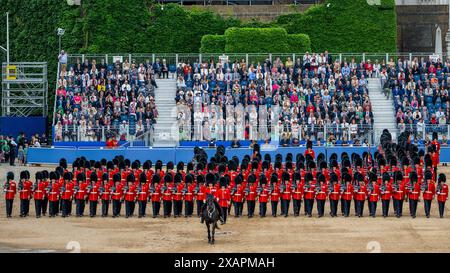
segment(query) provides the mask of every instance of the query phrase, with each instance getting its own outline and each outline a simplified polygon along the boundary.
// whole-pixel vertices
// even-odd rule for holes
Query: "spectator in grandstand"
[[[66,69],[68,61],[68,57],[67,53],[63,50],[61,50],[60,55],[59,53],[58,59],[60,66],[60,71],[66,71]]]

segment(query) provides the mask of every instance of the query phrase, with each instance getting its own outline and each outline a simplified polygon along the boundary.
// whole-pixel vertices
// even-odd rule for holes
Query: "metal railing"
[[[432,140],[432,136],[435,131],[437,133],[440,140],[444,139],[444,135],[447,140],[450,139],[450,125],[448,124],[443,125],[435,124],[425,124],[421,125],[415,124],[398,124],[399,133],[406,131],[411,132],[412,138],[415,142],[422,141]]]
[[[275,141],[289,140],[291,144],[294,139],[301,141],[311,140],[318,141],[332,145],[339,145],[345,142],[350,143],[354,143],[358,141],[361,145],[365,142],[372,145],[376,143],[376,136],[374,133],[373,126],[369,125],[359,125],[354,129],[349,126],[335,125],[303,125],[293,126],[283,125],[279,126],[278,124],[273,126],[263,125],[249,125],[245,127],[237,124],[223,125],[198,124],[193,126],[184,124],[179,124],[179,135],[178,139],[181,141],[208,141],[212,140],[221,141],[231,141],[235,139],[242,140],[268,140]]]
[[[166,60],[167,64],[190,63],[196,63],[210,60],[212,57],[216,62],[222,56],[227,56],[231,63],[235,60],[245,61],[247,65],[251,63],[264,62],[267,58],[272,62],[279,58],[284,62],[289,58],[293,61],[298,58],[302,58],[305,52],[299,52],[297,53],[132,53],[134,54],[124,53],[94,54],[68,54],[68,64],[75,65],[77,62],[82,63],[86,60],[90,62],[94,59],[98,65],[103,60],[107,65],[114,64],[119,57],[123,61],[128,60],[129,63],[146,63],[147,61],[153,63],[157,60]],[[413,52],[409,53],[400,52],[392,53],[363,53],[328,53],[332,56],[333,60],[345,61],[349,62],[353,59],[358,62],[371,60],[373,64],[377,59],[379,63],[384,62],[388,64],[391,60],[396,63],[398,59],[405,61],[411,61],[415,58],[428,60],[434,53]],[[450,58],[450,55],[444,54],[440,56],[441,60]]]
[[[141,130],[138,131],[139,127],[138,125],[127,125],[125,126],[116,126],[112,125],[96,126],[66,125],[57,125],[53,126],[53,142],[86,142],[105,141],[110,137],[116,137],[117,140],[126,141],[125,145],[133,146],[137,142],[143,142],[142,145],[150,147],[153,142],[153,125],[143,125]]]

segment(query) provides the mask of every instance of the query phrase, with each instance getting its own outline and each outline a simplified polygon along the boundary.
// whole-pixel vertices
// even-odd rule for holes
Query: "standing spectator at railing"
[[[67,64],[68,60],[68,56],[66,52],[63,50],[61,50],[60,55],[59,53],[58,59],[60,66],[60,70],[62,71],[66,71]]]

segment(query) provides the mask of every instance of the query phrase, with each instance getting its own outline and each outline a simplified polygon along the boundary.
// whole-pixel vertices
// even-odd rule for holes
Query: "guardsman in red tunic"
[[[68,217],[70,212],[69,207],[73,206],[72,205],[73,191],[73,187],[72,177],[71,173],[67,172],[63,174],[63,177],[64,181],[62,186],[61,187],[61,198],[62,202],[61,207],[62,217]]]
[[[152,177],[152,183],[150,189],[150,190],[152,205],[153,218],[155,218],[159,216],[160,209],[161,205],[161,188],[160,183],[161,179],[159,175],[160,174],[154,174]]]
[[[185,185],[183,182],[183,176],[181,172],[177,172],[175,175],[174,180],[175,183],[173,189],[173,202],[174,214],[174,218],[181,217],[182,215],[183,192]]]
[[[48,205],[48,195],[47,190],[46,190],[49,184],[49,174],[47,170],[43,170],[42,173],[42,181],[44,184],[44,189],[45,187],[44,194],[44,200],[43,198],[41,209],[42,207],[42,215],[46,217]]]
[[[33,197],[35,201],[35,206],[36,218],[40,218],[41,217],[42,209],[42,202],[44,198],[45,194],[44,195],[45,189],[45,185],[42,181],[42,173],[38,171],[35,175],[35,183],[33,187]]]
[[[331,183],[329,189],[330,210],[330,213],[331,217],[337,217],[337,213],[338,205],[341,193],[341,189],[340,184],[338,181],[339,179],[337,175],[333,172],[330,176],[330,181]]]
[[[49,203],[49,217],[55,217],[58,213],[59,198],[60,194],[60,189],[58,181],[59,179],[58,175],[60,175],[56,172],[51,172],[50,175],[50,183],[47,188],[48,197]]]
[[[259,205],[259,214],[261,218],[266,217],[267,203],[269,200],[269,189],[267,185],[267,179],[266,177],[263,173],[260,177],[260,182],[258,187],[257,190]]]
[[[305,212],[305,215],[308,215],[308,217],[312,217],[312,212],[314,203],[315,195],[315,184],[313,184],[314,177],[313,177],[312,173],[308,172],[305,176],[304,191]]]
[[[304,191],[303,187],[304,185],[301,180],[301,175],[298,169],[293,175],[293,187],[292,192],[293,206],[294,216],[299,216],[301,206],[301,202],[303,197],[303,191]]]
[[[122,183],[121,182],[121,175],[120,173],[116,173],[113,177],[113,181],[115,185],[111,188],[112,196],[112,201],[113,209],[112,207],[113,214],[113,218],[119,217],[120,215],[121,208],[121,204],[123,200],[124,194],[124,188]]]
[[[403,175],[401,171],[397,171],[394,173],[393,192],[394,190],[393,198],[395,214],[398,219],[402,216],[403,204],[405,192],[405,185],[402,183]]]
[[[367,187],[368,195],[368,199],[369,215],[373,217],[377,216],[376,215],[377,205],[380,195],[380,188],[377,182],[378,179],[377,174],[371,171],[370,173],[369,171],[369,184]]]
[[[104,174],[103,172],[101,184],[99,190],[100,197],[102,204],[102,217],[108,217],[109,205],[111,201],[111,186],[109,182],[109,174],[105,172]]]
[[[390,173],[383,173],[382,178],[382,183],[380,186],[380,190],[382,205],[382,211],[383,217],[387,217],[388,215],[390,202],[393,190],[390,182],[391,178],[389,174]]]
[[[422,188],[424,204],[425,213],[427,218],[431,217],[430,216],[431,205],[432,201],[434,198],[436,190],[435,184],[433,180],[433,177],[432,172],[427,170],[425,173],[425,180],[423,184],[422,183]]]
[[[292,185],[290,182],[290,174],[286,171],[282,173],[282,177],[280,186],[281,202],[281,215],[283,215],[288,218],[289,213],[289,209],[291,197],[292,197],[291,193],[292,189]],[[287,162],[288,165],[291,162]]]
[[[145,173],[147,177],[148,185],[150,185],[152,180],[152,176],[154,175],[154,171],[150,168],[152,168],[152,161],[150,160],[148,160],[143,163],[143,167],[144,173]]]
[[[194,199],[196,186],[193,182],[194,178],[192,174],[188,173],[185,177],[185,181],[186,185],[184,189],[183,190],[183,197],[185,204],[185,217],[192,217],[194,208]]]
[[[147,180],[147,176],[146,173],[142,172],[139,176],[139,184],[137,188],[137,199],[139,207],[138,218],[141,218],[146,216],[146,211],[147,201],[149,197],[149,184]]]
[[[257,191],[256,176],[255,174],[250,174],[248,178],[248,184],[245,190],[245,197],[247,201],[248,217],[251,218],[254,216],[256,198],[257,196]]]
[[[438,177],[438,184],[436,193],[437,195],[437,199],[439,207],[439,212],[440,218],[443,218],[444,216],[445,203],[448,198],[448,186],[444,183],[446,183],[446,178],[445,174],[441,173]]]
[[[171,173],[167,173],[164,177],[164,184],[161,189],[162,196],[163,202],[163,210],[164,218],[170,217],[171,216],[172,206],[172,191],[173,193],[172,185],[168,183],[172,183],[173,179],[173,177]]]
[[[311,156],[314,161],[315,157],[315,153],[313,149],[312,148],[312,141],[310,140],[307,141],[307,146],[306,146],[307,148],[304,153],[305,159],[307,156],[307,155]]]
[[[220,186],[219,190],[216,191],[215,196],[215,197],[218,202],[219,203],[215,203],[217,207],[218,204],[220,208],[220,218],[221,224],[225,224],[227,219],[227,214],[228,208],[230,204],[231,199],[231,195],[230,191],[227,187],[229,182],[226,177],[221,177],[220,180]],[[202,216],[202,220],[203,222],[203,218]]]
[[[28,216],[29,212],[30,200],[32,196],[32,182],[28,179],[30,179],[30,173],[27,171],[22,171],[20,174],[20,178],[19,187],[20,207],[20,217],[24,217]]]
[[[77,178],[77,183],[75,187],[74,188],[75,199],[76,205],[76,216],[78,217],[82,217],[84,213],[85,205],[85,203],[87,199],[87,188],[86,177],[84,173],[78,173]]]
[[[12,172],[8,172],[7,175],[6,182],[4,186],[5,197],[6,203],[6,212],[7,218],[11,218],[12,216],[13,203],[15,195],[17,190],[16,187],[16,183],[14,180],[14,173]]]
[[[243,179],[241,175],[238,175],[235,179],[235,187],[231,190],[232,199],[234,206],[234,216],[237,217],[241,216],[242,209],[244,196],[245,187],[242,182],[243,182]]]
[[[326,199],[327,199],[328,187],[326,183],[326,178],[324,174],[320,173],[317,176],[318,185],[316,187],[316,197],[318,216],[319,218],[323,217]]]
[[[278,204],[280,197],[280,192],[278,184],[277,186],[278,180],[278,175],[275,173],[273,173],[270,179],[271,184],[270,185],[269,194],[271,202],[272,216],[275,217],[277,216],[277,210]]]
[[[206,186],[204,185],[205,179],[205,178],[202,174],[198,174],[196,177],[196,187],[194,192],[196,200],[197,206],[197,216],[200,217],[201,217],[201,210],[205,201],[206,197]]]
[[[409,202],[409,208],[411,217],[414,218],[416,217],[417,206],[420,195],[420,183],[418,183],[418,177],[417,172],[413,171],[409,173],[409,180],[406,185],[407,185],[408,191],[407,189]]]
[[[354,188],[352,184],[351,183],[352,178],[350,174],[348,173],[344,173],[343,176],[343,180],[345,181],[345,185],[343,188],[342,196],[344,211],[344,217],[348,217],[350,212],[351,202],[354,192]]]
[[[90,213],[90,217],[95,217],[96,215],[98,202],[99,196],[99,189],[100,187],[98,183],[98,175],[96,171],[92,171],[90,175],[90,180],[89,185],[87,191],[89,203]]]
[[[134,213],[136,199],[137,197],[137,188],[135,184],[135,178],[134,173],[130,172],[127,177],[127,185],[125,188],[125,199],[124,197],[125,202],[126,218],[132,217]]]

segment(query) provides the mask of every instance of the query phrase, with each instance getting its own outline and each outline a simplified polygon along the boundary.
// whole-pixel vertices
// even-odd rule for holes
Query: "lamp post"
[[[58,28],[57,30],[57,34],[59,38],[59,54],[61,51],[61,37],[64,35],[65,31],[63,28]]]

